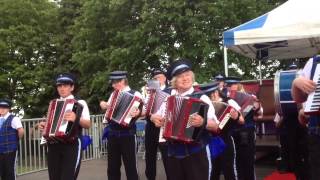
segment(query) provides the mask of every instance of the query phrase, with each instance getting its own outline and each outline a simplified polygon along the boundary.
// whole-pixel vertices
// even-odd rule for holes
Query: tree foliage
[[[139,89],[150,76],[150,70],[154,68],[166,69],[168,63],[180,58],[187,58],[192,60],[198,83],[208,82],[213,75],[223,72],[222,32],[265,13],[284,2],[284,0],[190,0],[81,0],[60,0],[55,2],[44,0],[0,0],[0,59],[1,63],[0,72],[0,97],[6,96],[14,100],[18,109],[23,109],[27,117],[42,116],[45,112],[46,104],[54,95],[53,76],[59,72],[74,72],[78,78],[78,96],[87,100],[92,113],[99,113],[99,101],[106,98],[111,90],[107,75],[113,70],[125,70],[129,72],[129,84],[135,89]],[[230,69],[232,75],[239,75],[240,68],[244,78],[250,79],[255,78],[257,62],[247,59],[236,54],[230,53],[229,62],[238,65]],[[264,62],[265,67],[275,62]]]
[[[42,100],[49,98],[52,91],[50,84],[52,77],[51,71],[55,62],[55,56],[56,48],[52,42],[56,34],[55,29],[56,19],[55,14],[57,10],[55,4],[42,0],[35,0],[31,1],[23,0],[15,0],[14,3],[10,0],[0,0],[0,62],[1,66],[0,73],[0,91],[1,97],[6,97],[14,100],[17,109],[23,109],[26,114],[30,117],[36,115],[43,111],[44,104],[48,102]]]

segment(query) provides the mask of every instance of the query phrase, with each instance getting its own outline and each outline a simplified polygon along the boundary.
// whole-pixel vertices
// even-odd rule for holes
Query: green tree
[[[43,0],[15,0],[14,2],[10,0],[0,0],[0,62],[1,66],[0,71],[0,96],[12,99],[15,104],[16,111],[23,109],[26,117],[38,117],[44,113],[48,102],[48,98],[53,94],[53,90],[51,86],[52,72],[55,62],[55,56],[56,48],[53,42],[55,31],[57,5],[54,3]]]
[[[98,104],[101,99],[106,97],[110,91],[107,76],[111,71],[118,70],[127,70],[130,74],[129,80],[136,89],[141,85],[141,78],[144,72],[140,57],[143,52],[139,45],[139,35],[135,29],[139,22],[139,15],[140,3],[135,1],[123,0],[119,1],[113,0],[94,0],[85,2],[81,10],[81,17],[79,17],[74,27],[74,32],[75,36],[72,42],[75,50],[72,58],[76,68],[81,74],[80,86],[85,88],[80,88],[79,95],[86,98],[92,112],[99,112]]]
[[[57,48],[57,58],[56,65],[55,69],[56,73],[67,72],[73,72],[77,74],[77,70],[74,68],[73,63],[71,60],[72,58],[73,49],[72,44],[71,42],[74,36],[73,28],[74,26],[75,20],[80,14],[80,9],[82,5],[82,4],[81,0],[61,0],[56,2],[59,8],[58,7],[57,12],[58,14],[56,28],[57,28],[56,41],[55,43]],[[77,33],[76,30],[75,33]]]
[[[84,3],[74,27],[74,38],[72,42],[74,49],[72,59],[81,75],[81,86],[80,95],[88,98],[91,109],[95,112],[99,112],[98,101],[107,95],[110,90],[107,78],[108,72],[119,69],[126,70],[130,73],[129,81],[136,90],[143,85],[152,68],[166,68],[169,63],[180,58],[187,58],[192,60],[199,83],[207,81],[215,74],[223,71],[222,34],[227,29],[238,25],[262,14],[276,6],[282,1],[230,0],[219,0],[215,1],[207,0],[144,0],[140,1],[118,0],[91,0]],[[231,62],[237,64],[239,68],[243,70],[245,78],[253,78],[252,72],[256,71],[251,61],[236,54],[231,54]],[[231,74],[240,75],[236,70],[231,69]]]
[[[46,0],[0,0],[0,96],[9,98],[14,100],[16,111],[23,109],[26,117],[39,117],[45,114],[48,101],[55,96],[55,91],[53,79],[58,72],[74,72],[79,80],[79,96],[88,101],[90,108],[93,113],[99,112],[98,101],[107,97],[111,90],[107,75],[114,70],[128,70],[130,84],[134,89],[139,89],[149,77],[151,68],[161,68],[166,69],[168,63],[183,57],[192,60],[197,77],[197,81],[201,83],[207,81],[218,72],[223,72],[222,32],[265,13],[284,2],[284,0],[179,0],[142,0],[138,1],[126,0],[58,0],[53,2]],[[257,62],[230,52],[229,57],[231,63],[237,64],[242,71],[244,79],[253,79],[257,73]],[[275,69],[271,66],[275,61],[263,62],[265,74],[270,77]],[[237,69],[231,67],[230,74],[239,75]],[[280,61],[280,66],[284,67],[289,63]]]

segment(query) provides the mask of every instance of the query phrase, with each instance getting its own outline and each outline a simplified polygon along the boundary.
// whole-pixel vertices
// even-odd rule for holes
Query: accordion
[[[174,96],[169,96],[167,99],[167,105],[166,109],[165,122],[163,132],[163,138],[169,141],[177,141],[185,143],[193,143],[199,141],[201,137],[203,131],[204,131],[207,120],[208,105],[199,99],[194,98],[190,97]],[[196,113],[202,116],[204,120],[203,126],[199,127],[195,127],[191,126],[190,121],[190,116]]]
[[[117,90],[115,91],[114,91],[112,96],[111,98],[111,102],[109,107],[105,114],[105,120],[115,122],[122,126],[127,127],[129,126],[134,117],[131,116],[132,112],[141,107],[142,103],[142,99],[136,96],[135,96],[128,92],[123,91],[121,92]]]
[[[214,106],[215,112],[219,122],[220,122],[218,126],[220,130],[222,130],[228,122],[229,121],[231,117],[230,112],[232,108],[232,107],[227,104],[228,103],[220,102],[212,102],[213,106]]]
[[[229,97],[231,98],[238,103],[241,108],[240,110],[244,118],[246,118],[249,113],[253,110],[254,106],[254,97],[253,99],[252,95],[242,92],[236,91],[230,91],[230,93]]]
[[[67,99],[63,100],[57,99],[53,99],[55,100],[50,101],[49,108],[48,106],[47,120],[45,128],[43,134],[44,139],[48,142],[65,142],[65,143],[74,141],[78,135],[80,126],[79,125],[80,118],[83,110],[83,106],[74,99]],[[63,119],[65,115],[65,113],[71,111],[75,113],[76,114],[76,118],[74,122],[71,122]]]
[[[305,103],[305,105],[304,110],[305,114],[312,115],[319,115],[320,113],[320,65],[318,64],[317,64],[315,69],[314,76],[312,80],[316,83],[316,90],[308,95],[308,97]]]
[[[150,116],[150,115],[155,113],[159,110],[161,105],[166,99],[169,95],[168,93],[164,92],[160,89],[160,85],[158,86],[153,86],[152,87],[153,83],[151,84],[149,83],[150,81],[148,83],[148,93],[146,103],[146,116]]]

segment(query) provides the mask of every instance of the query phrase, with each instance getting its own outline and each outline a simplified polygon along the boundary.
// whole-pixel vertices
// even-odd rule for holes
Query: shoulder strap
[[[74,99],[77,101],[81,100],[81,98],[77,96],[74,96]]]
[[[313,62],[312,66],[310,79],[312,80],[314,76],[315,70],[317,65],[320,61],[320,56],[314,56],[313,58]]]
[[[127,92],[133,95],[135,94],[135,90],[132,90],[132,89]]]
[[[228,97],[223,97],[222,99],[222,103],[223,102],[228,104],[228,101],[232,98]]]
[[[163,90],[165,92],[171,95],[172,88],[167,88]]]
[[[192,93],[193,94],[187,95],[191,97],[200,99],[202,95],[204,95],[203,91],[199,90],[194,89],[196,90]]]
[[[14,117],[14,115],[10,114],[7,119],[7,120],[12,121]]]
[[[5,121],[5,123],[7,123],[11,124],[12,121],[14,117],[14,115],[10,114]]]

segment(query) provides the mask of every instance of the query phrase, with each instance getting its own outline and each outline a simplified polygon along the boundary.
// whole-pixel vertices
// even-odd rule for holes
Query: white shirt
[[[312,66],[313,66],[313,58],[310,58],[305,65],[303,69],[300,74],[301,75],[306,78],[310,79]]]
[[[11,127],[14,129],[18,129],[23,127],[21,122],[20,118],[19,118],[15,116],[12,121],[11,123]],[[3,118],[5,118],[7,121],[7,118],[12,114],[8,112]]]
[[[209,121],[213,120],[217,123],[219,123],[215,114],[215,110],[211,102],[210,98],[206,95],[202,95],[200,98],[202,101],[209,105],[209,106],[207,114],[207,120]],[[175,95],[186,96],[192,94],[194,92],[194,88],[192,86],[189,90],[179,95],[176,89],[174,89],[171,91],[171,95]],[[165,116],[166,108],[166,100],[161,106],[159,110],[157,111],[156,115],[159,115],[163,117]]]
[[[162,90],[164,90],[166,87],[166,85],[161,85],[160,88]]]
[[[89,120],[90,122],[90,116],[89,109],[87,103],[83,100],[78,100],[78,104],[79,103],[83,106],[83,110],[81,116],[81,118],[85,120]],[[72,95],[70,95],[65,98],[60,97],[60,99],[64,100],[67,99],[74,99],[74,96]]]

